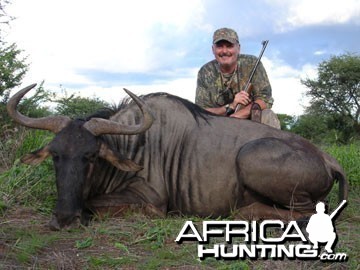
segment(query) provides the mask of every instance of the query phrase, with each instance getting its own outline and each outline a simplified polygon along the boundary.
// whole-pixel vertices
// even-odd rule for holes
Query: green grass
[[[87,257],[87,262],[89,265],[91,270],[92,269],[104,269],[104,267],[109,267],[115,269],[119,268],[120,267],[132,264],[135,260],[128,256],[122,257],[114,257],[104,254],[105,255],[96,256],[92,257],[92,256]]]
[[[25,265],[31,263],[33,256],[41,251],[41,250],[55,242],[59,237],[55,235],[48,236],[50,235],[43,234],[36,231],[28,230],[23,230],[19,228],[12,228],[10,232],[10,228],[7,228],[7,233],[13,235],[14,239],[14,243],[10,247],[10,252],[14,254],[16,258],[21,264]],[[0,232],[5,232],[3,231],[0,230]]]
[[[360,185],[360,142],[356,142],[348,145],[344,145],[338,146],[334,145],[330,146],[324,148],[325,151],[338,160],[338,161],[343,168],[346,174],[348,180],[351,185]]]
[[[141,214],[135,214],[129,218],[110,218],[93,221],[90,226],[68,231],[53,232],[43,227],[51,216],[37,213],[25,216],[21,214],[11,215],[6,216],[7,222],[0,225],[0,249],[3,242],[8,246],[6,259],[0,257],[0,268],[9,269],[1,266],[1,261],[8,262],[15,268],[46,269],[61,269],[61,264],[82,269],[162,269],[188,267],[195,269],[275,269],[280,266],[284,269],[320,269],[324,268],[335,269],[342,266],[338,263],[320,263],[316,261],[307,261],[241,260],[227,261],[210,258],[200,261],[197,257],[197,246],[195,242],[185,241],[180,245],[174,241],[186,220],[192,220],[200,225],[202,220],[195,217],[170,217],[163,219],[152,219]],[[360,229],[358,217],[360,204],[357,191],[351,190],[349,199],[350,203],[336,222],[336,227],[339,238],[336,250],[340,252],[346,252],[350,258],[342,269],[356,269],[359,258],[360,240],[356,235],[360,234]],[[351,208],[355,209],[353,214],[346,213]]]
[[[75,243],[75,247],[78,249],[83,249],[91,247],[93,244],[93,238],[89,237],[83,240],[77,240]]]
[[[42,147],[51,139],[51,135],[37,131],[35,137],[23,138],[21,149],[16,149],[15,161],[12,167],[0,174],[0,269],[64,269],[68,268],[87,269],[166,269],[170,268],[215,269],[319,269],[357,269],[360,251],[360,221],[359,217],[360,199],[360,143],[355,143],[345,146],[329,146],[323,149],[338,160],[344,169],[350,184],[350,192],[349,203],[336,222],[336,227],[339,238],[336,250],[349,254],[349,260],[346,264],[324,263],[309,261],[240,260],[230,261],[218,260],[210,258],[200,261],[197,257],[197,244],[190,242],[185,242],[177,245],[174,241],[186,220],[202,223],[202,219],[195,217],[169,217],[162,219],[151,219],[140,214],[127,215],[123,218],[114,219],[109,217],[102,220],[94,220],[89,227],[57,232],[53,232],[44,227],[49,220],[56,198],[55,178],[51,160],[47,160],[38,166],[31,166],[20,164],[19,158],[24,154]],[[336,184],[328,197],[331,209],[338,205]]]
[[[27,232],[21,236],[14,247],[15,251],[16,249],[17,257],[21,263],[25,263],[30,261],[32,255],[37,253],[43,248],[47,246],[51,243],[56,239],[56,236],[50,237],[36,233]]]
[[[20,133],[17,139],[22,142],[18,148],[11,150],[15,152],[13,166],[12,167],[0,174],[0,214],[2,213],[8,208],[18,204],[25,206],[30,206],[42,212],[50,213],[55,204],[56,196],[55,178],[53,166],[51,159],[46,160],[38,166],[31,166],[20,163],[20,158],[25,154],[35,150],[47,144],[52,139],[53,135],[44,131],[36,130],[25,134]]]
[[[55,178],[51,160],[48,160],[37,166],[30,166],[21,164],[17,160],[11,169],[5,172],[0,175],[0,210],[12,207],[16,204],[19,204],[28,207],[28,206],[45,213],[50,213],[55,204],[56,196]]]

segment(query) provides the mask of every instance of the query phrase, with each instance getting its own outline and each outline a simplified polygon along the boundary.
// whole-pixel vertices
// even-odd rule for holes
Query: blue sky
[[[258,55],[261,49],[261,41],[266,39],[270,41],[263,58],[273,90],[275,102],[273,109],[278,113],[294,115],[302,114],[302,105],[306,105],[305,88],[300,82],[300,78],[315,78],[318,64],[334,55],[346,53],[359,53],[360,35],[360,0],[255,0],[251,1],[233,0],[216,1],[212,0],[134,0],[130,1],[114,0],[95,1],[91,0],[52,0],[13,0],[7,9],[8,13],[17,18],[8,30],[7,40],[18,44],[19,48],[24,50],[30,64],[30,69],[24,81],[24,85],[45,80],[45,87],[58,92],[61,86],[69,92],[75,92],[85,96],[96,96],[110,102],[116,102],[125,95],[121,88],[126,87],[139,95],[157,91],[165,91],[194,101],[197,71],[205,63],[213,59],[211,48],[212,33],[219,27],[231,27],[237,31],[240,39],[242,53]]]

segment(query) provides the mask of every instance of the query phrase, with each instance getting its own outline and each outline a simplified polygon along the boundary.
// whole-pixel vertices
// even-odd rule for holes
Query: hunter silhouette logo
[[[319,202],[316,206],[316,214],[312,215],[305,230],[308,232],[310,242],[313,243],[313,249],[319,249],[319,243],[326,243],[325,248],[326,252],[333,253],[332,247],[336,239],[336,235],[333,224],[333,219],[346,204],[346,200],[343,200],[339,206],[335,209],[331,215],[325,214],[325,205],[323,202]]]

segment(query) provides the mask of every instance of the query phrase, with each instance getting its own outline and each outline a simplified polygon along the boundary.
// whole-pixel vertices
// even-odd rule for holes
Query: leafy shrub
[[[340,145],[342,146],[335,145],[329,146],[325,148],[325,151],[335,158],[336,158],[343,168],[345,172],[350,185],[360,185],[360,142],[356,142],[348,145]]]
[[[334,144],[348,144],[354,142],[360,138],[358,133],[354,127],[347,119],[338,115],[305,114],[298,117],[292,122],[290,122],[290,131],[295,133],[311,141],[316,144],[325,144],[329,145]]]
[[[58,104],[55,109],[56,113],[60,115],[64,115],[68,116],[73,119],[78,118],[83,118],[99,110],[110,106],[108,103],[96,97],[90,98],[84,98],[79,96],[71,95],[70,97],[66,97],[55,100]]]
[[[27,130],[25,134],[21,134],[21,143],[10,143],[15,146],[12,150],[15,154],[15,161],[11,168],[1,174],[0,175],[0,211],[10,207],[15,204],[19,204],[33,207],[42,212],[49,213],[53,207],[56,197],[56,190],[55,186],[53,165],[51,160],[47,160],[37,166],[33,166],[21,164],[20,157],[25,154],[35,150],[43,146],[52,139],[53,135],[47,132],[39,130]]]

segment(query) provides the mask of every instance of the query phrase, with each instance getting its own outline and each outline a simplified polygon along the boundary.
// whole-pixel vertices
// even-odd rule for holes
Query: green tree
[[[17,48],[16,44],[12,44],[8,45],[4,40],[4,29],[9,26],[10,22],[13,18],[6,13],[5,8],[11,2],[8,0],[0,0],[0,97],[2,97],[2,103],[6,103],[10,93],[11,89],[21,84],[21,82],[29,66],[25,63],[27,59],[21,56],[22,51]]]
[[[326,115],[331,118],[336,128],[349,132],[349,124],[353,134],[346,134],[343,131],[343,139],[348,138],[360,133],[360,56],[348,53],[338,56],[333,56],[327,61],[320,63],[318,67],[318,78],[313,80],[309,79],[300,81],[310,90],[306,93],[310,98],[310,105],[306,111],[307,114],[320,115]]]
[[[43,104],[51,102],[51,98],[52,96],[49,92],[45,90],[42,83],[35,89],[35,93],[31,97],[23,98],[17,108],[21,113],[30,117],[38,118],[50,115],[52,113],[49,107]],[[5,125],[12,127],[14,123],[12,121],[6,110],[6,104],[0,104],[0,124]],[[1,131],[0,136],[1,138]]]
[[[21,84],[23,78],[27,72],[28,66],[25,62],[27,58],[22,58],[20,55],[22,51],[17,48],[16,44],[13,44],[9,46],[4,45],[0,45],[0,96],[4,96],[2,97],[4,104],[8,99],[11,89]]]
[[[281,130],[291,130],[291,129],[294,124],[296,120],[294,116],[292,116],[285,114],[277,114],[278,118],[280,122],[281,128]]]
[[[332,125],[333,121],[333,118],[327,115],[319,114],[305,114],[298,117],[291,126],[290,131],[295,133],[317,144],[331,144],[335,143],[340,142],[340,138],[339,131]]]
[[[43,87],[44,82],[43,82],[35,89],[35,93],[31,96],[27,98],[25,97],[23,98],[18,106],[18,110],[23,114],[30,117],[37,118],[48,116],[52,114],[52,112],[50,108],[47,104],[48,104],[52,101],[53,95],[52,93],[51,93]]]
[[[58,104],[55,109],[56,113],[61,115],[65,115],[74,118],[82,118],[90,115],[94,113],[99,110],[109,107],[109,104],[103,101],[96,97],[90,98],[80,97],[73,94],[68,97],[66,93],[65,97],[55,100]]]
[[[10,95],[10,91],[13,87],[18,86],[21,82],[27,70],[27,65],[25,62],[25,58],[20,58],[21,50],[18,49],[15,44],[8,45],[4,40],[5,29],[8,28],[10,23],[13,18],[7,14],[6,10],[5,12],[6,6],[11,2],[8,0],[0,0],[0,125],[2,128],[0,131],[0,157],[3,147],[3,139],[7,137],[6,135],[7,131],[11,131],[12,124],[6,111],[6,104]]]
[[[17,124],[13,121],[11,119],[6,110],[6,104],[0,103],[0,123],[2,128],[0,130],[0,172],[11,167],[17,157],[19,157],[19,149],[25,149],[32,151],[37,148],[31,148],[31,143],[26,143],[27,141],[31,142],[30,138],[33,138],[33,141],[41,141],[40,136],[43,140],[46,132],[27,128]],[[23,98],[17,108],[18,111],[27,116],[37,118],[47,116],[51,114],[50,109],[46,105],[50,100],[51,94],[43,88],[43,84],[35,89],[35,92],[32,96]]]
[[[3,33],[3,28],[1,28],[5,25],[9,25],[10,22],[13,18],[6,13],[5,8],[10,2],[9,0],[0,0],[0,43],[4,42],[3,41],[2,36],[3,36],[2,31]]]

